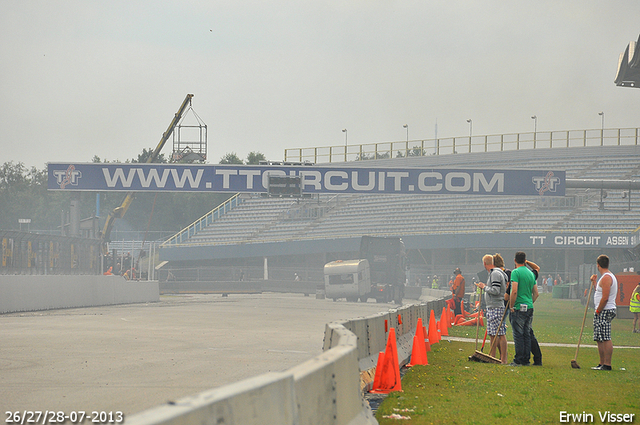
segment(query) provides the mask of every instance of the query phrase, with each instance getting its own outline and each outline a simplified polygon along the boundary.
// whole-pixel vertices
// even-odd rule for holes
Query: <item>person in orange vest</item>
[[[454,313],[457,315],[462,314],[461,303],[464,297],[465,291],[465,280],[461,273],[460,268],[456,268],[454,271],[455,278],[451,286],[452,294],[452,298],[454,301]]]

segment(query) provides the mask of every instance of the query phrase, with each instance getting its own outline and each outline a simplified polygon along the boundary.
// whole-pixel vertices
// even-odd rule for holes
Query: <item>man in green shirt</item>
[[[515,254],[515,264],[516,268],[511,272],[511,292],[509,300],[510,316],[515,347],[515,356],[511,366],[529,365],[530,354],[531,350],[531,326],[533,318],[533,303],[538,296],[538,292],[534,275],[526,266],[526,254],[520,251]]]

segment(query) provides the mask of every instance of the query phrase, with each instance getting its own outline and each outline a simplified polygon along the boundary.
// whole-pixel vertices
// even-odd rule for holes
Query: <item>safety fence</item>
[[[326,163],[434,155],[441,155],[462,153],[493,152],[512,150],[603,146],[639,145],[640,128],[608,128],[606,129],[572,130],[484,135],[457,137],[384,142],[362,144],[286,149],[284,153],[285,162],[299,162]]]
[[[285,425],[303,424],[326,425],[369,425],[378,424],[363,396],[363,389],[367,389],[367,377],[372,377],[379,353],[385,349],[390,329],[394,327],[397,337],[397,346],[399,366],[406,364],[410,358],[413,336],[419,319],[428,326],[431,311],[438,315],[446,305],[444,297],[438,300],[406,306],[373,316],[328,324],[325,328],[324,353],[287,371],[266,374],[198,394],[145,411],[127,418],[127,423],[131,425],[188,425],[193,424],[262,425],[267,423]],[[446,291],[436,291],[439,296]]]
[[[0,264],[0,274],[48,275],[52,274],[61,275],[94,274],[100,273],[100,240],[16,231],[0,231],[0,237],[2,244],[2,260]]]

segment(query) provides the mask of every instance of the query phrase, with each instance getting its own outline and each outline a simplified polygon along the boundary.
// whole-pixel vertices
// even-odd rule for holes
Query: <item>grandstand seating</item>
[[[608,190],[603,209],[600,204],[602,193],[596,189],[567,189],[566,197],[558,201],[531,197],[436,195],[391,195],[369,194],[322,195],[301,199],[249,196],[220,217],[191,236],[183,245],[216,245],[257,243],[312,239],[328,239],[368,235],[411,235],[449,233],[479,233],[544,231],[605,231],[632,232],[640,226],[640,194],[632,192],[631,197],[622,190]],[[636,146],[591,147],[563,148],[457,154],[349,162],[350,167],[416,167],[486,169],[539,169],[564,170],[568,179],[640,179],[640,149]]]

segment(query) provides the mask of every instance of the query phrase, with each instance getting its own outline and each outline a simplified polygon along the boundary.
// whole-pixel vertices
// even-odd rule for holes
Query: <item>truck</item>
[[[359,260],[340,260],[325,264],[325,296],[332,299],[345,298],[349,301],[359,300],[365,302],[370,298],[374,298],[378,302],[391,302],[402,303],[409,265],[404,244],[400,237],[384,237],[362,236],[360,246]],[[359,273],[368,277],[369,286],[364,282],[360,283]],[[337,283],[338,279],[345,279],[341,285]]]
[[[339,298],[346,298],[347,301],[355,302],[359,299],[365,303],[371,290],[370,269],[368,260],[364,259],[357,259],[355,260],[338,260],[327,263],[324,267],[325,295],[327,298],[331,298],[335,301]]]

